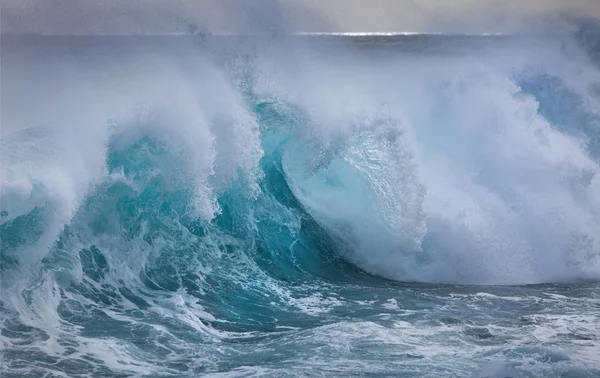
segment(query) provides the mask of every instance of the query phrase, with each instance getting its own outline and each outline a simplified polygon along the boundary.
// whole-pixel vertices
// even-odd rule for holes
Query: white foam
[[[296,135],[302,139],[288,146],[283,165],[295,194],[326,229],[338,236],[353,261],[370,272],[399,280],[499,284],[544,282],[600,278],[600,217],[600,165],[588,153],[584,140],[560,131],[540,114],[536,99],[521,92],[514,79],[520,75],[541,74],[556,75],[587,104],[597,103],[590,87],[600,82],[600,72],[569,39],[514,41],[459,54],[373,52],[371,56],[344,47],[290,54],[294,61],[280,52],[258,59],[255,89],[262,97],[287,102],[303,111],[303,123]],[[426,243],[426,256],[418,256],[422,243]]]

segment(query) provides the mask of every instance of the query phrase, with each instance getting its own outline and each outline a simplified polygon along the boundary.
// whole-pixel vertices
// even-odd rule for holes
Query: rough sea
[[[1,228],[0,229],[1,377],[574,377],[600,378],[600,32],[553,35],[338,35],[2,36]]]

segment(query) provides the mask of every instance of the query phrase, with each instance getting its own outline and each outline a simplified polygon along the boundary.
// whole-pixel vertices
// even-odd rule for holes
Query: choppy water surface
[[[257,376],[600,377],[600,115],[600,72],[596,40],[589,36],[418,36],[394,37],[293,36],[249,37],[151,36],[141,37],[2,37],[1,240],[2,377]]]

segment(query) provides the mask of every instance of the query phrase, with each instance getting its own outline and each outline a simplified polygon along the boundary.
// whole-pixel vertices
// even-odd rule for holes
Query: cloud
[[[71,0],[2,0],[0,17],[2,33],[19,34],[27,33],[42,34],[117,34],[178,33],[190,31],[190,27],[215,33],[241,33],[267,31],[276,32],[431,32],[435,31],[479,33],[492,32],[544,32],[565,30],[573,27],[572,20],[584,17],[600,20],[600,2],[596,0],[485,0],[258,0],[254,1],[216,0],[107,0],[100,1]]]

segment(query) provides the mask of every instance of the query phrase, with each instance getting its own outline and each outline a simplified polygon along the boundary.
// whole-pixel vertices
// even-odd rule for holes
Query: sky
[[[600,0],[103,0],[99,1],[79,0],[0,0],[0,27],[3,34],[155,34],[188,32],[192,27],[212,33],[277,32],[434,32],[479,33],[555,32],[572,29],[580,18],[600,20]]]

